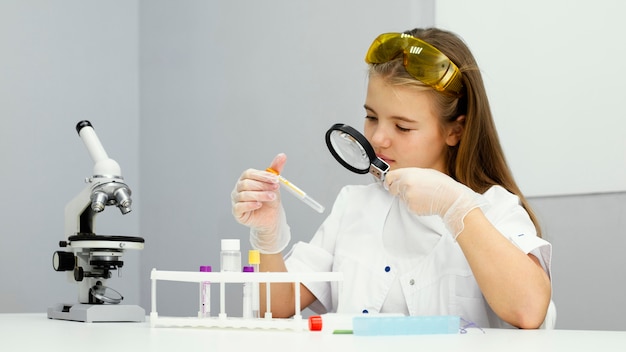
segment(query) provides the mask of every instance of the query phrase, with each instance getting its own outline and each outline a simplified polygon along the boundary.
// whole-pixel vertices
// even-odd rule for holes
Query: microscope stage
[[[77,235],[68,237],[68,247],[77,248],[86,248],[119,249],[133,249],[140,250],[144,248],[144,239],[139,237],[121,236],[88,235]]]

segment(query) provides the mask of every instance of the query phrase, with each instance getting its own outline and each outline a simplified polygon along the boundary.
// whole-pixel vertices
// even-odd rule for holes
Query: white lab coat
[[[486,302],[461,249],[438,216],[417,216],[411,213],[403,202],[392,196],[377,183],[344,187],[339,194],[331,212],[309,243],[297,242],[286,256],[287,271],[302,272],[344,272],[344,280],[341,284],[324,282],[304,283],[318,300],[310,307],[316,312],[361,313],[390,312],[414,315],[456,315],[481,327],[511,327],[495,315]],[[493,186],[483,195],[488,205],[481,208],[486,216],[499,231],[525,253],[532,253],[538,258],[544,269],[550,276],[551,244],[536,236],[536,230],[526,211],[522,208],[517,197],[499,186]]]

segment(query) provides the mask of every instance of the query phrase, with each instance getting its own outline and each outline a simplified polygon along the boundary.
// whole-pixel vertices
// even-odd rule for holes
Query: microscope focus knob
[[[84,279],[84,269],[81,267],[78,267],[74,268],[74,273],[73,271],[74,279],[75,281],[80,282]]]
[[[56,251],[53,255],[53,267],[55,271],[69,271],[74,269],[75,265],[75,257],[72,252],[60,251]]]

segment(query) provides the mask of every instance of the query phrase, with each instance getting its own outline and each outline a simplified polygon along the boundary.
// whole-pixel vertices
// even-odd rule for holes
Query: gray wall
[[[557,329],[626,330],[624,293],[626,289],[626,219],[626,193],[620,193],[549,197],[537,197],[529,200],[537,213],[547,240],[553,244],[552,276],[555,303],[557,308]]]
[[[283,174],[329,208],[342,184],[368,182],[367,176],[351,175],[332,159],[323,141],[324,132],[334,122],[345,122],[361,128],[365,87],[363,52],[375,34],[433,24],[434,1],[397,1],[383,5],[377,1],[258,1],[124,1],[90,2],[65,0],[56,2],[15,0],[0,2],[0,150],[5,201],[0,203],[2,255],[0,259],[0,312],[42,312],[53,303],[74,301],[76,289],[50,267],[51,256],[63,234],[63,207],[83,186],[82,180],[91,173],[92,163],[73,126],[81,119],[91,119],[109,155],[118,161],[133,192],[134,211],[125,217],[112,208],[98,217],[97,229],[100,234],[140,235],[146,239],[146,248],[140,252],[126,252],[123,277],[111,279],[111,286],[122,291],[127,301],[150,309],[150,270],[197,270],[199,265],[218,265],[219,239],[229,237],[241,238],[244,252],[248,250],[247,230],[231,219],[229,194],[239,174],[248,167],[265,168],[277,152],[287,152],[288,162]],[[626,311],[626,305],[619,295],[626,287],[623,271],[626,193],[533,198],[548,239],[554,244],[553,280],[559,317],[556,327],[575,329],[626,329],[621,317]],[[189,284],[159,283],[159,314],[188,316],[196,314],[197,287]],[[283,197],[295,240],[308,240],[324,218],[287,194]],[[240,308],[233,299],[227,311],[235,315]],[[587,243],[590,236],[597,245]]]

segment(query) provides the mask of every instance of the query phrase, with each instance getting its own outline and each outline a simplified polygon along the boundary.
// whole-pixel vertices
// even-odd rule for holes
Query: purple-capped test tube
[[[199,290],[199,310],[198,314],[199,318],[210,317],[210,308],[211,302],[210,293],[210,280],[200,282]],[[200,266],[200,272],[212,272],[212,266]]]
[[[244,282],[243,287],[243,318],[253,318],[252,306],[253,300],[252,296],[253,292],[253,287],[251,282]],[[254,267],[252,266],[243,266],[243,273],[254,273]]]

